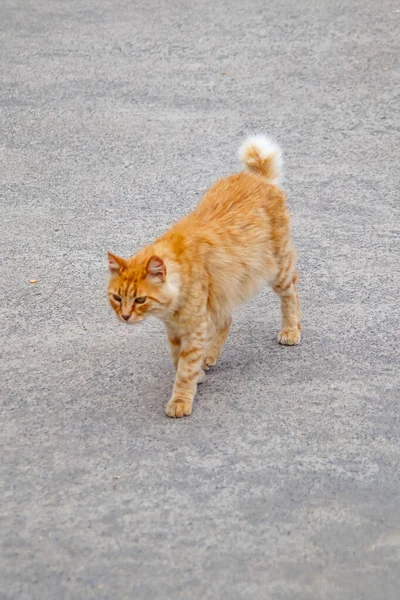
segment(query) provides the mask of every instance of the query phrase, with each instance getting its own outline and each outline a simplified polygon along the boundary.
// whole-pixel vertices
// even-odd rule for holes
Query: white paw
[[[300,343],[301,337],[301,333],[299,329],[295,328],[286,328],[279,332],[277,338],[278,342],[283,345],[296,345]]]

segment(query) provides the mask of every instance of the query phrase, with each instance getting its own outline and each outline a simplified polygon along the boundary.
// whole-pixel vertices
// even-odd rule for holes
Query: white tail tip
[[[258,134],[249,137],[245,140],[239,150],[239,155],[240,159],[250,171],[258,174],[264,177],[272,183],[278,183],[281,175],[282,167],[282,152],[280,146],[263,134]]]

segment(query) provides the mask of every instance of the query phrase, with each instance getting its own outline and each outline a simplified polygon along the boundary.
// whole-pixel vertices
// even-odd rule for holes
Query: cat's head
[[[128,259],[124,259],[108,252],[108,262],[110,273],[110,277],[108,285],[108,299],[119,320],[131,324],[135,324],[152,315],[163,319],[173,312],[177,304],[179,296],[179,274],[171,268],[171,273],[167,273],[167,266],[163,259],[155,255],[141,254]]]

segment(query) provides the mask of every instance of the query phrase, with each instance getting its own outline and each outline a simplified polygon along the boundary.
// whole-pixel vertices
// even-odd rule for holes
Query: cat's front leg
[[[170,346],[171,356],[173,364],[175,370],[176,372],[177,368],[179,360],[181,344],[181,339],[177,336],[172,333],[168,332],[168,338]]]
[[[203,368],[207,370],[212,366],[215,365],[221,353],[224,344],[228,336],[232,321],[232,316],[229,314],[221,318],[213,328],[213,335],[208,340],[206,347],[203,363]]]
[[[196,393],[197,385],[204,375],[202,368],[206,338],[206,322],[199,325],[191,334],[182,337],[181,341],[175,381],[171,398],[166,407],[166,412],[167,416],[177,418],[191,415],[193,400]]]

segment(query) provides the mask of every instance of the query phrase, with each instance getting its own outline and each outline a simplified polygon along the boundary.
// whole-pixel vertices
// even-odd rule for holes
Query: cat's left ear
[[[166,272],[166,268],[165,264],[161,258],[157,256],[152,256],[149,260],[146,267],[147,272],[148,276],[161,282],[165,280]]]
[[[124,259],[115,255],[110,252],[107,252],[108,256],[108,264],[111,274],[116,275],[120,272],[120,271],[126,264]]]

